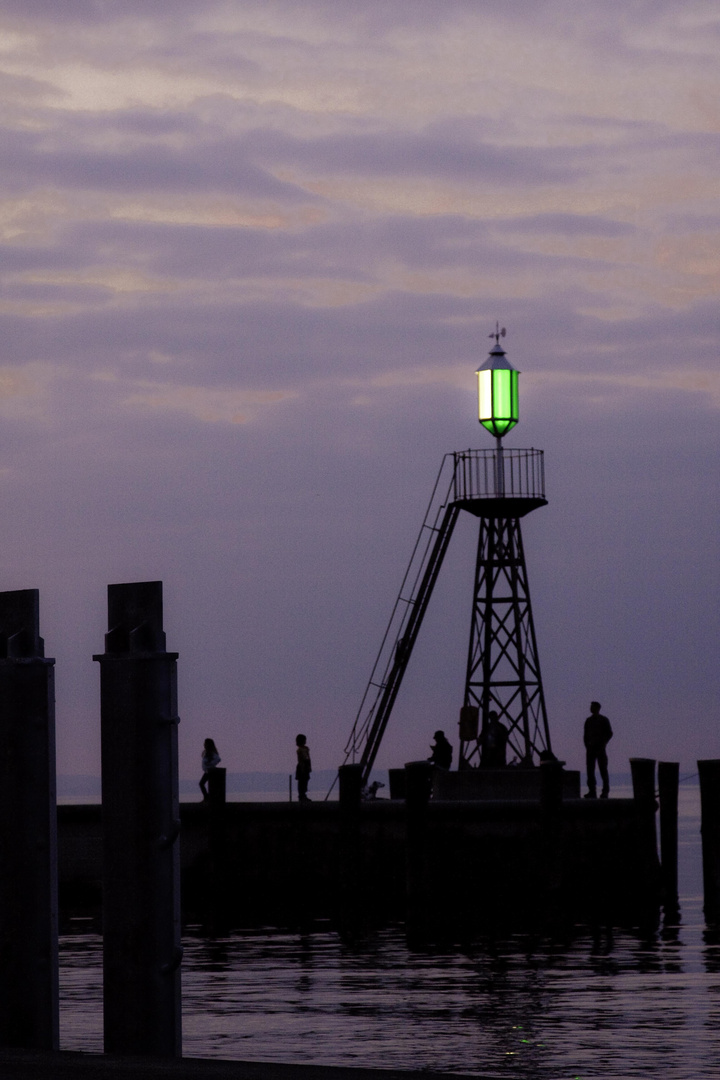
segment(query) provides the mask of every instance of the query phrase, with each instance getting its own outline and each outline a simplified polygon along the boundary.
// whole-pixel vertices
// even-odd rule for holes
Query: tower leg
[[[460,758],[463,768],[498,763],[498,750],[491,756],[488,734],[490,713],[495,712],[507,735],[506,755],[508,763],[514,759],[530,766],[543,751],[550,751],[550,740],[519,518],[481,517],[475,578],[464,704],[478,706],[482,724],[478,739],[461,743]]]

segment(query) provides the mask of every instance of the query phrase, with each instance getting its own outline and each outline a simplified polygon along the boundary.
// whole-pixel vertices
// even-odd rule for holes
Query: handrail
[[[529,449],[501,449],[499,454],[497,450],[468,450],[455,453],[454,496],[457,501],[504,497],[545,499],[544,456],[543,450]]]
[[[421,528],[384,634],[344,752],[344,764],[362,754],[370,739],[377,710],[390,683],[399,653],[398,648],[404,640],[427,571],[446,507],[453,499],[456,467],[454,453],[444,455],[432,492]],[[409,657],[407,653],[403,671]]]

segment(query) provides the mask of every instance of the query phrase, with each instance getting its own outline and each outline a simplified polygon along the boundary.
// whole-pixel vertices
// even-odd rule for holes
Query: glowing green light
[[[494,437],[502,437],[518,423],[519,416],[518,401],[518,371],[509,364],[502,349],[496,344],[485,364],[477,371],[478,383],[479,421]]]

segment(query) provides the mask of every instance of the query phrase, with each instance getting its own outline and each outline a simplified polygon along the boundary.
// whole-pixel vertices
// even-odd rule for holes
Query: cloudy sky
[[[174,0],[3,0],[0,4],[0,274],[0,558],[2,589],[38,588],[47,654],[57,658],[58,771],[99,771],[99,670],[90,657],[104,648],[107,583],[162,579],[168,648],[179,652],[181,775],[194,776],[203,737],[214,735],[228,770],[292,769],[295,732],[306,731],[317,768],[338,765],[444,453],[493,443],[477,424],[474,371],[486,356],[496,318],[508,329],[505,348],[521,375],[521,420],[506,445],[544,448],[549,505],[525,519],[523,530],[553,746],[573,767],[582,762],[581,727],[591,697],[601,701],[616,730],[610,764],[624,771],[629,755],[676,760],[690,773],[697,757],[720,757],[718,482],[720,386],[720,11],[713,0],[247,0],[223,3]],[[477,522],[466,514],[458,527],[377,764],[385,766],[424,756],[436,726],[453,735],[462,699]]]

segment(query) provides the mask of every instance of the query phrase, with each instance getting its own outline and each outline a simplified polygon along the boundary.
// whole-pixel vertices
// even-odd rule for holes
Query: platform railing
[[[454,501],[463,501],[490,498],[522,498],[545,499],[544,459],[542,450],[532,449],[503,449],[499,451],[491,449],[455,452]]]

